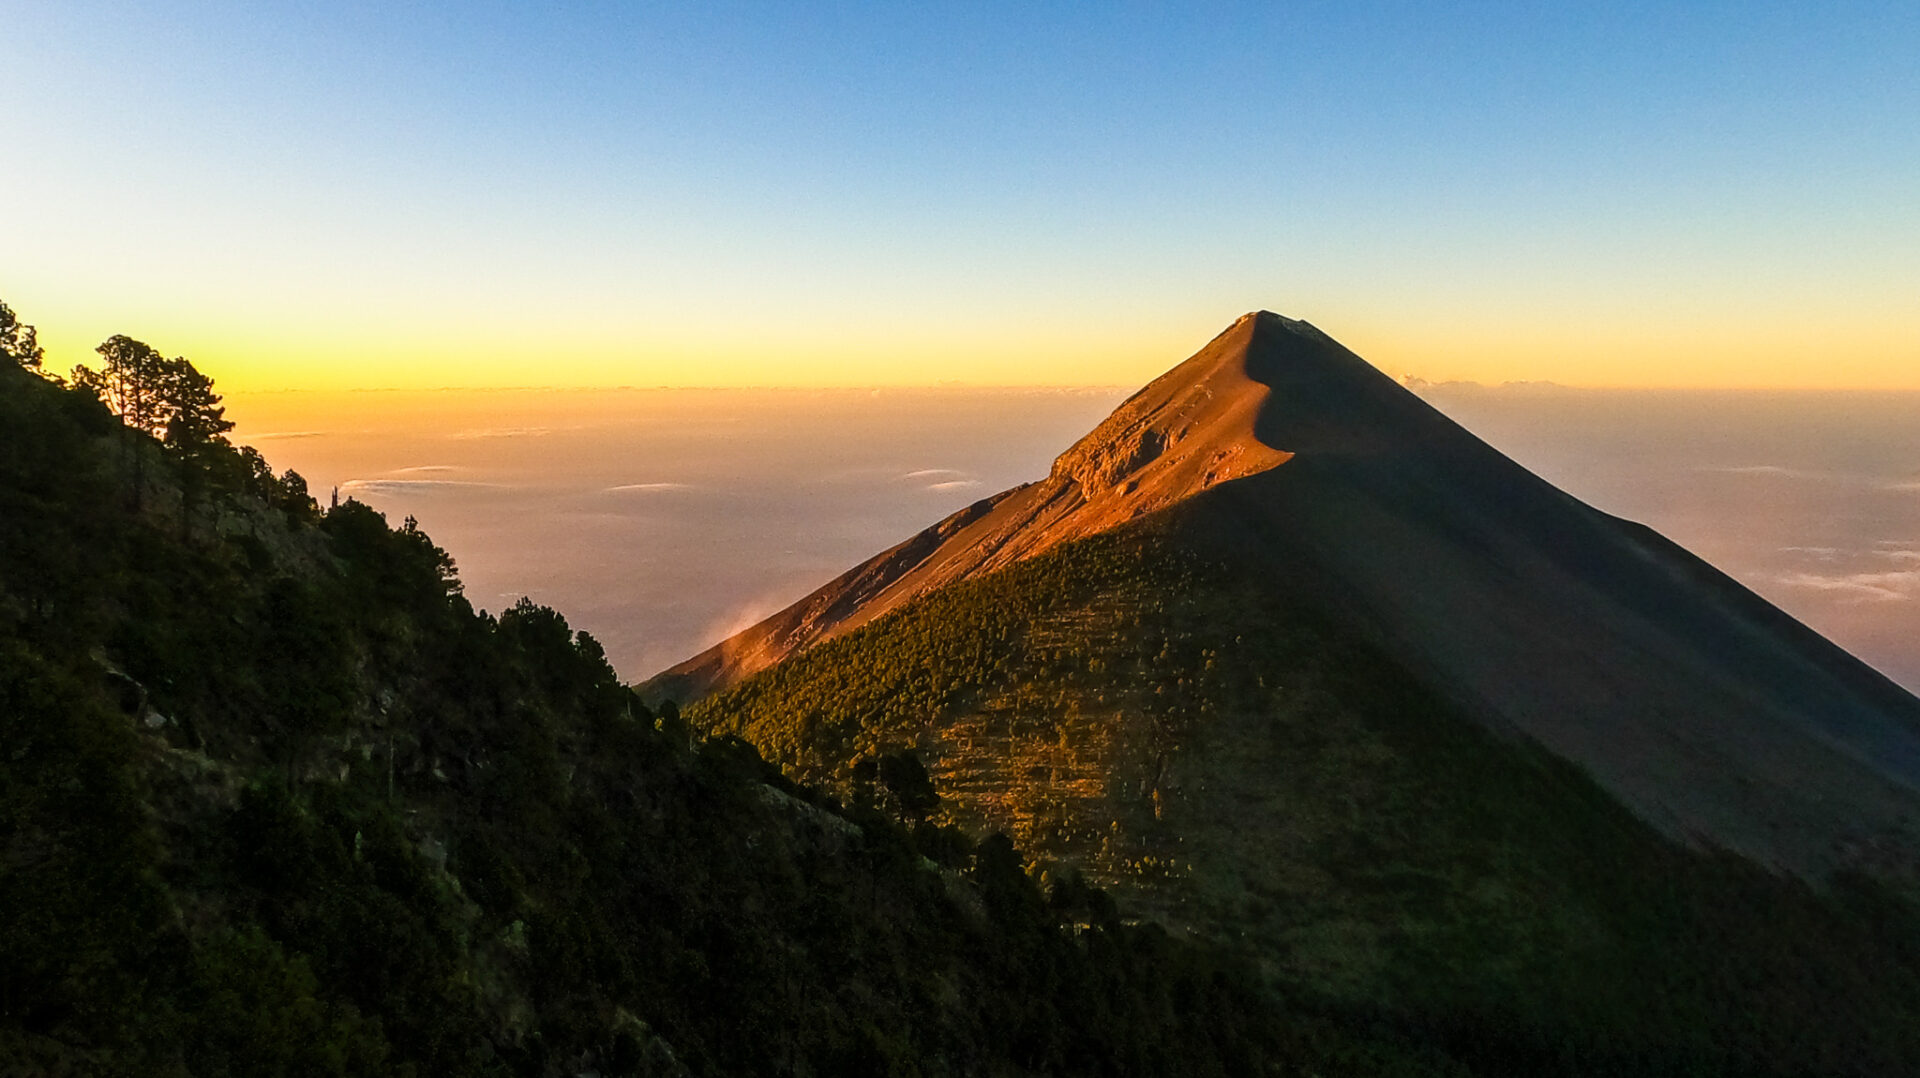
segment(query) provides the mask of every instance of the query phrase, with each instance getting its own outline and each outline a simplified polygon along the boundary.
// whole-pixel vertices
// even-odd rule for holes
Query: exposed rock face
[[[1342,624],[1397,657],[1410,673],[1492,727],[1531,739],[1583,768],[1638,815],[1676,836],[1728,847],[1767,863],[1814,874],[1840,861],[1840,846],[1920,846],[1920,701],[1736,583],[1646,528],[1598,513],[1514,464],[1311,326],[1264,312],[1243,317],[1192,358],[1147,386],[1057,460],[1049,477],[981,502],[841,576],[798,604],[654,679],[653,689],[685,699],[730,684],[815,643],[852,630],[933,590],[1158,512],[1181,544],[1248,568],[1276,598]]]
[[[1077,447],[1056,460],[1050,478],[1075,482],[1083,491],[1104,492],[1119,485],[1134,473],[1154,461],[1166,447],[1166,436],[1153,428],[1136,428],[1111,445]]]
[[[986,572],[1167,507],[1211,487],[1273,467],[1291,455],[1260,442],[1253,429],[1268,390],[1249,376],[1245,357],[1264,319],[1303,333],[1311,328],[1267,313],[1241,317],[1199,353],[1136,393],[1095,429],[1058,457],[1048,478],[984,499],[858,566],[792,606],[651,680],[649,690],[684,701],[733,683],[801,649],[850,630],[939,587]]]

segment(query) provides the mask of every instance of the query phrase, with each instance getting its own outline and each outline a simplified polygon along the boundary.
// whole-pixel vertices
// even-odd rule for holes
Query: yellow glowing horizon
[[[1138,386],[1196,352],[1234,317],[1187,316],[1171,327],[1124,320],[1023,320],[1009,324],[915,326],[909,318],[881,318],[863,325],[796,325],[643,332],[624,327],[430,333],[412,325],[300,326],[283,332],[262,324],[215,325],[150,316],[142,327],[21,311],[40,326],[49,369],[64,375],[75,363],[95,363],[94,344],[123,331],[170,355],[184,355],[226,392],[468,389],[965,387]],[[1914,328],[1835,318],[1754,318],[1729,327],[1701,319],[1635,320],[1601,317],[1496,321],[1454,311],[1388,319],[1376,311],[1281,310],[1290,317],[1305,317],[1383,371],[1435,381],[1546,381],[1586,388],[1920,391],[1920,345]]]

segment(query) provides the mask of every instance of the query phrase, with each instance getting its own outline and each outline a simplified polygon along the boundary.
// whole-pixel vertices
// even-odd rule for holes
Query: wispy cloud
[[[1471,380],[1449,380],[1436,382],[1411,374],[1405,374],[1400,380],[1403,387],[1416,394],[1447,394],[1451,393],[1496,394],[1515,396],[1533,396],[1555,394],[1579,393],[1584,391],[1550,381],[1537,380],[1505,381],[1494,385]]]
[[[1724,474],[1763,476],[1796,479],[1828,479],[1837,478],[1831,473],[1822,471],[1789,467],[1770,464],[1756,464],[1733,466],[1702,466],[1697,471]]]
[[[1838,557],[1841,552],[1838,548],[1822,546],[1783,546],[1778,548],[1779,553],[1807,555],[1822,560],[1832,560]]]
[[[259,441],[310,438],[324,436],[329,432],[313,430],[305,430],[303,431],[269,432],[254,434],[245,435],[245,441]]]
[[[462,470],[456,466],[446,465],[421,465],[394,469],[391,474],[398,475],[431,474],[452,472]]]
[[[925,468],[901,473],[899,481],[923,484],[922,489],[931,492],[945,492],[975,488],[983,484],[971,471],[949,468]]]
[[[447,437],[453,440],[465,440],[499,438],[535,437],[548,435],[552,432],[552,428],[541,426],[523,427],[476,428],[462,430],[449,433]]]
[[[494,489],[503,489],[499,484],[451,480],[382,478],[348,480],[340,485],[340,491],[345,494],[361,494],[377,496],[392,496],[425,495]]]
[[[1920,570],[1901,570],[1886,572],[1862,572],[1832,575],[1809,573],[1782,574],[1775,579],[1785,586],[1838,594],[1861,601],[1908,601],[1920,598]]]
[[[695,485],[676,482],[648,482],[644,483],[623,484],[605,488],[605,493],[669,493],[690,491],[696,489]]]

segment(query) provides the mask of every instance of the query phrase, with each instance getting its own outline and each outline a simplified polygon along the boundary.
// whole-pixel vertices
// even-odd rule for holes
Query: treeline
[[[495,616],[472,608],[448,557],[410,522],[396,529],[362,503],[317,506],[295,474],[275,477],[255,453],[229,445],[217,393],[184,361],[109,341],[102,370],[50,379],[33,333],[5,310],[0,404],[0,1073],[184,1075],[734,1075],[1261,1074],[1313,1061],[1322,1073],[1379,1073],[1383,1059],[1429,1074],[1419,1051],[1277,1007],[1231,957],[1116,918],[1111,902],[1076,878],[1041,889],[1004,837],[974,838],[926,819],[939,795],[905,755],[875,765],[845,803],[789,781],[742,740],[697,738],[671,707],[652,713],[617,678],[596,641],[526,600]]]
[[[887,617],[884,628],[826,643],[698,703],[693,712],[697,725],[745,738],[811,781],[844,779],[854,763],[935,730],[942,720],[996,703],[999,696],[1041,696],[1074,683],[1109,686],[1118,694],[1145,677],[1155,710],[1173,715],[1158,673],[1180,668],[1167,662],[1164,626],[1168,607],[1195,587],[1194,566],[1176,558],[1142,558],[1133,544],[1099,536],[1048,556],[1043,567],[991,574],[960,587],[941,589]]]

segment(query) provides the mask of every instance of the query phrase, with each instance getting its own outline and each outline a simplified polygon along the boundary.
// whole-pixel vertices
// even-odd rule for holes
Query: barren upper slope
[[[687,699],[733,683],[815,643],[850,630],[941,586],[984,573],[1151,513],[1221,483],[1263,471],[1287,460],[1290,454],[1269,447],[1254,432],[1268,390],[1246,370],[1248,350],[1264,318],[1306,328],[1269,314],[1243,316],[1195,355],[1146,386],[1056,460],[1049,476],[982,500],[855,567],[792,606],[660,675],[653,684],[669,695]]]
[[[1514,464],[1308,324],[1265,313],[1243,317],[1199,353],[1144,389],[1057,460],[1050,477],[979,503],[852,570],[799,603],[661,676],[654,687],[683,698],[728,685],[815,643],[850,631],[939,588],[1158,512],[1175,543],[1236,566],[1277,604],[1308,610],[1394,656],[1412,676],[1493,728],[1525,736],[1584,769],[1637,814],[1674,835],[1732,848],[1762,862],[1816,874],[1837,864],[1900,858],[1916,847],[1913,821],[1920,818],[1920,701],[1655,532],[1593,510]]]

